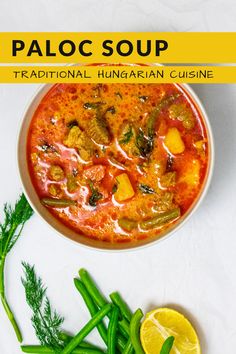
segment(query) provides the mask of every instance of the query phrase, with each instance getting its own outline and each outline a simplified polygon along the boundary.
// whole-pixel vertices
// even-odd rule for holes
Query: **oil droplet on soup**
[[[172,84],[59,84],[53,86],[40,103],[33,117],[29,130],[27,155],[30,174],[35,188],[42,203],[57,219],[85,237],[112,243],[131,242],[153,237],[159,237],[180,220],[191,207],[200,194],[206,175],[208,160],[208,143],[206,130],[202,117],[187,94],[180,86]]]

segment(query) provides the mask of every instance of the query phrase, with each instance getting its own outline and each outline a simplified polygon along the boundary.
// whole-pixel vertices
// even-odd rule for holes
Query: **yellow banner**
[[[227,32],[222,33],[202,32],[201,33],[191,32],[184,33],[178,32],[138,32],[132,33],[128,32],[98,33],[47,33],[41,32],[37,33],[31,32],[0,32],[0,63],[111,63],[111,64],[123,62],[133,63],[236,63],[236,32]]]
[[[236,83],[236,66],[0,66],[0,83],[88,83],[173,83]]]

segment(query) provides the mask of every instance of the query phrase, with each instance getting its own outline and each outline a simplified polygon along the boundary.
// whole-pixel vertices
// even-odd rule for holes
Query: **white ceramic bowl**
[[[113,244],[106,242],[93,240],[77,233],[65,225],[57,219],[41,204],[38,196],[32,183],[28,168],[26,155],[27,151],[27,136],[32,117],[41,100],[53,85],[47,84],[41,87],[36,93],[26,109],[21,125],[18,140],[17,151],[19,171],[25,194],[34,210],[56,231],[70,239],[75,241],[83,245],[97,249],[108,250],[124,250],[143,247],[147,245],[153,244],[167,238],[185,224],[185,223],[197,209],[203,200],[205,196],[211,180],[214,162],[214,145],[212,132],[207,114],[202,104],[192,89],[186,84],[178,84],[184,90],[194,103],[201,114],[206,127],[209,145],[209,155],[207,172],[205,179],[198,197],[188,211],[173,227],[168,229],[165,233],[160,236],[146,239],[146,240],[121,244]]]

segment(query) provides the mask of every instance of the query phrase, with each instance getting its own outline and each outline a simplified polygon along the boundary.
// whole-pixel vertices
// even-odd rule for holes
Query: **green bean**
[[[110,297],[113,303],[119,308],[121,313],[123,317],[127,319],[128,322],[130,322],[132,317],[132,313],[127,304],[122,298],[118,292],[114,292],[110,294]]]
[[[81,347],[75,349],[70,353],[75,354],[104,354],[104,351],[99,349],[83,348],[84,347],[79,348]]]
[[[21,348],[22,352],[27,353],[38,353],[38,354],[42,353],[49,354],[54,353],[53,349],[51,349],[45,346],[35,345],[22,345]]]
[[[60,334],[59,332],[59,339],[66,343],[67,342],[71,340],[72,336],[65,332],[61,332]]]
[[[105,103],[103,102],[87,102],[84,104],[84,108],[87,109],[96,109],[101,105]]]
[[[109,324],[108,327],[108,348],[107,353],[110,354],[115,354],[116,342],[116,337],[118,321],[119,313],[119,308],[115,306],[112,311]]]
[[[64,199],[48,198],[42,198],[41,201],[41,203],[45,206],[60,208],[69,207],[67,206],[75,205],[76,203],[76,201],[68,199]]]
[[[170,97],[163,98],[163,100],[154,108],[149,117],[147,123],[147,133],[150,138],[153,138],[154,134],[154,127],[158,117],[162,110],[177,99],[180,95],[180,93],[176,93],[169,96]]]
[[[66,346],[61,353],[62,354],[68,354],[72,352],[81,342],[97,325],[111,310],[112,308],[112,304],[107,304],[93,316],[91,320],[80,330]]]
[[[124,349],[126,344],[126,340],[122,335],[118,334],[117,339],[117,346],[121,353]]]
[[[127,342],[123,351],[122,350],[122,354],[129,354],[133,353],[133,347],[130,337]]]
[[[61,332],[59,336],[59,338],[63,341],[65,345],[74,337],[64,332]],[[84,341],[80,343],[79,347],[83,348],[87,348],[99,350],[100,348],[97,347],[92,344],[91,344],[87,342]]]
[[[22,345],[21,348],[22,352],[26,353],[45,354],[54,354],[55,352],[54,350],[49,348],[45,346],[35,345]],[[70,353],[75,354],[102,354],[105,352],[103,351],[98,349],[84,348],[76,348]]]
[[[84,342],[81,342],[79,346],[80,348],[84,348],[93,349],[99,350],[101,349],[92,344],[86,341],[82,341]],[[73,339],[73,336],[65,334],[66,333],[62,333],[62,336],[59,337],[65,342],[65,345],[71,340]],[[64,335],[64,340],[63,338]]]
[[[79,279],[74,279],[74,283],[77,289],[80,293],[92,317],[93,316],[98,312],[97,304],[96,306],[84,285]],[[97,326],[99,333],[105,343],[106,345],[107,343],[107,330],[103,322],[101,321]]]
[[[88,292],[92,299],[98,307],[102,308],[104,306],[109,303],[105,297],[100,291],[97,287],[95,283],[88,272],[84,269],[83,268],[79,270],[79,274],[81,278],[81,280]],[[123,335],[122,335],[118,335],[118,340],[117,345],[120,350],[123,350],[124,346],[125,346],[126,340],[124,339],[128,337],[129,337],[129,332],[125,331],[124,326],[119,323],[118,326],[119,330]],[[122,336],[125,334],[125,337],[125,338]],[[111,314],[108,314],[108,318],[109,316]]]
[[[173,336],[169,336],[165,341],[163,344],[162,348],[161,349],[160,354],[169,354],[173,346],[174,340],[175,338]]]
[[[108,302],[105,297],[98,289],[93,280],[89,274],[85,269],[80,269],[79,272],[80,277],[88,292],[97,306],[101,308],[105,306]]]
[[[118,325],[120,333],[127,339],[129,338],[130,326],[129,322],[124,318],[123,319],[119,321]]]
[[[139,225],[141,229],[146,230],[154,228],[164,224],[179,217],[181,213],[180,212],[180,208],[176,208],[162,213],[154,217],[141,222],[140,223]]]
[[[84,348],[88,349],[101,350],[101,349],[88,342],[83,341],[83,342],[80,343],[79,348]],[[73,338],[72,336],[71,339]]]
[[[132,344],[134,348],[135,354],[144,354],[144,351],[141,344],[140,337],[140,322],[143,316],[143,313],[141,309],[137,309],[135,313],[133,314],[130,325],[130,337]]]

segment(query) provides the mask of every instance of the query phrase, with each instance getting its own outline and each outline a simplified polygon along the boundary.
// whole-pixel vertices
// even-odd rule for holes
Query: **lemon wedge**
[[[200,354],[201,352],[199,340],[195,330],[189,321],[180,313],[172,309],[168,308],[161,308],[148,312],[141,326],[140,334],[141,338],[141,342],[144,350],[146,354],[159,354],[165,340],[170,336],[174,336],[175,340],[172,348],[169,354]]]

